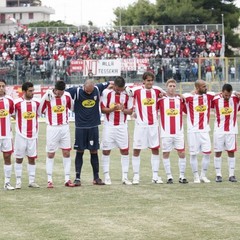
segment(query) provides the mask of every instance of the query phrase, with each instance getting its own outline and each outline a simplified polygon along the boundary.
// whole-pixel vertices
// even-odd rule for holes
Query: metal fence
[[[170,78],[174,78],[178,82],[186,83],[196,81],[196,79],[203,79],[209,82],[225,82],[240,83],[240,58],[202,58],[198,59],[180,58],[163,58],[155,59],[149,59],[149,65],[147,69],[148,71],[152,71],[155,75],[156,84],[162,84]],[[36,61],[32,62],[20,60],[8,62],[0,62],[0,77],[5,79],[9,85],[18,85],[31,80],[34,84],[51,85],[58,80],[63,80],[69,84],[82,84],[86,77],[84,77],[82,72],[75,72],[71,73],[69,72],[70,62],[69,60],[64,60],[61,66],[57,66],[55,60],[51,59],[47,61]],[[125,79],[127,83],[141,82],[141,74],[138,74],[138,71],[122,71],[121,74]],[[113,77],[92,77],[98,82],[115,79]],[[209,74],[206,69],[210,67],[212,72]]]

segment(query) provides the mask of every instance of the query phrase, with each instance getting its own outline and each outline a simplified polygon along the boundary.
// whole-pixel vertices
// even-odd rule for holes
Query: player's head
[[[34,86],[32,82],[26,82],[22,84],[22,91],[25,99],[28,100],[32,99],[34,94]]]
[[[196,91],[197,94],[202,95],[207,93],[207,85],[205,81],[200,79],[201,80],[197,80],[195,83],[195,87]]]
[[[54,89],[53,91],[56,97],[61,97],[64,93],[64,91],[66,87],[66,85],[64,81],[59,80],[59,82],[58,80],[55,84]]]
[[[91,94],[93,92],[95,85],[95,84],[94,80],[90,79],[89,79],[85,81],[84,84],[84,90],[87,94]]]
[[[124,91],[125,85],[125,81],[123,77],[117,77],[116,79],[115,77],[114,84],[113,88],[115,92],[119,94],[120,93],[123,91]]]
[[[168,79],[166,83],[167,90],[167,94],[170,96],[174,96],[176,92],[176,89],[177,83],[175,79],[171,78],[172,79]]]
[[[142,77],[143,81],[143,83],[146,89],[151,89],[153,85],[154,79],[154,74],[151,72],[145,72]]]
[[[4,96],[6,92],[6,83],[4,79],[0,79],[0,97]]]
[[[233,89],[231,84],[226,83],[226,85],[225,83],[222,87],[222,96],[225,100],[229,100],[232,94]]]

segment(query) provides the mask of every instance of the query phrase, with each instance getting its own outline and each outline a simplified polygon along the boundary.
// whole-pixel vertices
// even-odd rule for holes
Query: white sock
[[[27,167],[29,179],[29,184],[34,182],[35,180],[36,167],[35,163],[34,165],[28,164]]]
[[[5,165],[4,163],[4,168],[5,182],[6,183],[10,182],[11,175],[12,171],[12,165],[11,164],[9,165]]]
[[[22,163],[15,163],[15,169],[16,183],[21,183],[22,173]]]
[[[102,153],[102,161],[103,171],[105,179],[111,178],[110,177],[109,173],[110,163],[110,156],[108,155],[103,155]]]
[[[70,179],[71,162],[71,158],[69,157],[65,158],[64,156],[63,159],[63,163],[65,178],[65,182],[68,182]]]
[[[235,166],[235,161],[236,163],[235,158],[236,157],[228,157],[228,161],[229,173],[229,177],[234,176]]]
[[[183,179],[185,176],[186,162],[186,158],[179,158],[178,164],[179,166],[179,173],[180,173],[179,177]]]
[[[160,158],[159,155],[157,155],[151,154],[151,158],[152,172],[152,178],[154,179],[158,179],[158,174],[160,162]]]
[[[216,176],[222,176],[221,169],[222,162],[222,158],[220,157],[214,157],[214,163],[216,174]]]
[[[54,158],[46,158],[46,170],[47,174],[48,182],[52,182],[53,164],[54,166]]]
[[[203,177],[205,177],[207,172],[210,161],[210,154],[203,154],[202,160],[202,164],[201,175]]]
[[[121,159],[122,171],[122,179],[128,179],[129,164],[130,158],[129,160],[129,155],[121,155]]]
[[[198,171],[198,164],[197,155],[190,155],[190,162],[192,170],[194,177],[195,177],[199,176]]]
[[[137,178],[138,177],[139,179],[140,164],[140,156],[135,157],[137,156],[132,156],[132,164],[134,176]]]
[[[163,159],[163,163],[164,167],[167,177],[167,179],[168,179],[172,178],[171,167],[170,160],[168,157],[167,159]]]

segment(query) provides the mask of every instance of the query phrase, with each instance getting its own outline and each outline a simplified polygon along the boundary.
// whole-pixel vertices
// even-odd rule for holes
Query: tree
[[[235,0],[210,0],[156,0],[155,4],[150,3],[148,0],[139,0],[132,5],[130,5],[126,8],[118,8],[114,11],[116,18],[115,25],[151,25],[168,25],[191,24],[221,24],[224,18],[224,28],[226,43],[226,55],[230,56],[234,53],[227,46],[240,47],[240,40],[238,35],[233,30],[239,26],[240,9],[235,6]]]

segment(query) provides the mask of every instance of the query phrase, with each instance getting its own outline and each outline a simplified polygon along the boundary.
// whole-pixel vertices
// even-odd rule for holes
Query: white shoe
[[[8,181],[6,184],[5,182],[4,189],[5,190],[13,190],[16,189],[12,186],[11,185]]]
[[[194,183],[201,183],[200,178],[198,177],[194,177]]]
[[[104,182],[105,184],[106,185],[111,185],[112,183],[110,178],[106,178]]]
[[[206,183],[210,183],[211,181],[206,177],[204,176],[200,178],[201,182]]]
[[[30,182],[28,186],[32,188],[39,188],[40,187],[37,183],[33,182],[31,184]]]
[[[161,178],[162,177],[157,177],[156,179],[152,179],[152,183],[159,184],[163,184],[163,182]]]
[[[139,183],[139,177],[134,176],[133,179],[132,184],[134,185],[138,185]]]
[[[21,189],[21,182],[17,183],[16,184],[15,189]]]
[[[124,179],[122,179],[122,184],[127,185],[132,185],[132,182],[126,178]]]

